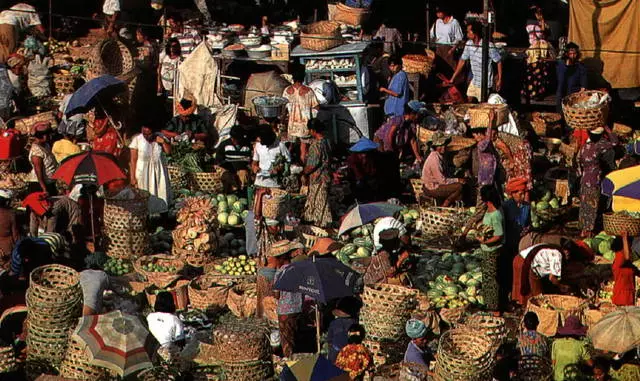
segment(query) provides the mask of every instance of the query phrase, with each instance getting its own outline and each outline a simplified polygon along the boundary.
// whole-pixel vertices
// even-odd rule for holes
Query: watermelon
[[[363,238],[359,237],[352,240],[353,244],[354,244],[358,247],[364,247],[366,243],[366,240]]]
[[[232,195],[227,195],[226,198],[227,203],[230,205],[234,204],[237,200],[238,202],[238,197],[236,195],[230,194]]]
[[[360,258],[369,257],[370,255],[370,254],[369,250],[364,247],[359,247],[356,252],[358,257]]]
[[[241,219],[239,215],[234,213],[233,213],[228,216],[228,224],[233,226],[240,225],[241,223]]]
[[[249,211],[247,210],[243,210],[241,213],[241,217],[244,219],[246,219],[248,215]]]
[[[346,245],[339,251],[343,254],[347,256],[352,255],[357,251],[357,249],[356,245],[350,243]]]
[[[451,284],[445,287],[443,291],[448,296],[456,296],[459,291],[459,290],[458,286]]]
[[[441,297],[443,294],[441,290],[435,289],[430,289],[426,294],[429,299],[433,301],[434,300],[437,298]]]
[[[340,250],[340,251],[337,252],[336,257],[339,261],[341,261],[343,264],[348,265],[350,261],[349,260],[348,256]]]
[[[477,288],[474,286],[471,286],[467,287],[466,291],[465,291],[467,295],[471,296],[475,296],[477,293]]]
[[[457,254],[453,254],[452,256],[453,260],[457,263],[462,263],[463,261],[463,259],[461,255]]]
[[[471,287],[475,287],[480,285],[480,281],[476,279],[469,279],[465,284],[466,286]]]
[[[467,284],[465,283],[470,280],[468,279],[472,276],[468,273],[463,273],[458,279],[459,282],[465,284]]]

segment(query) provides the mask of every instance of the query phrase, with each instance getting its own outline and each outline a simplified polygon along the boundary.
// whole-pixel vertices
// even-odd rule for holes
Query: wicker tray
[[[134,263],[134,268],[138,274],[142,275],[148,282],[153,284],[160,288],[164,288],[178,279],[185,266],[185,262],[181,259],[168,254],[155,254],[157,255],[143,256],[137,259]],[[148,271],[144,269],[144,266],[149,264],[157,264],[161,266],[175,268],[175,270],[166,272],[160,272]]]
[[[31,126],[39,122],[47,122],[51,123],[51,130],[57,130],[58,125],[53,111],[48,111],[20,119],[15,121],[15,129],[22,134],[29,135]]]
[[[508,122],[509,113],[509,109],[507,105],[497,104],[498,105],[488,104],[480,104],[469,108],[467,112],[470,118],[469,125],[472,127],[494,128]],[[489,123],[489,114],[492,109],[495,113],[495,117],[493,123]]]
[[[445,332],[441,337],[439,342],[438,353],[435,370],[436,376],[443,380],[471,380],[483,381],[490,379],[489,374],[493,367],[494,359],[494,350],[493,341],[489,338],[479,335],[475,332],[465,329],[458,328]]]
[[[603,220],[604,230],[607,234],[612,235],[622,235],[623,232],[625,232],[630,236],[635,236],[640,235],[640,220],[624,214],[614,213],[605,213],[603,216]]]
[[[584,317],[584,313],[588,307],[588,301],[574,296],[558,295],[539,295],[529,299],[527,306],[527,311],[535,312],[538,316],[540,322],[537,331],[546,336],[555,336],[557,329],[563,325],[566,318],[571,315],[576,316],[582,320]]]
[[[333,21],[338,21],[349,25],[356,26],[361,25],[370,16],[371,12],[368,8],[356,8],[347,6],[341,3],[337,3],[335,7],[335,12],[333,16]]]
[[[93,47],[87,63],[87,79],[91,79],[106,74],[117,76],[130,72],[134,69],[134,59],[131,51],[123,42],[113,39],[108,39],[97,42]]]
[[[583,108],[573,107],[574,104],[585,101],[595,94],[598,94],[603,97],[606,93],[598,90],[589,90],[572,94],[566,97],[562,101],[562,107],[565,120],[568,125],[575,129],[586,129],[588,130],[601,127],[607,124],[609,109],[609,101],[592,108]]]
[[[271,349],[268,336],[268,330],[257,324],[251,324],[251,321],[243,321],[242,323],[238,322],[229,323],[217,326],[212,332],[211,347],[214,359],[224,362],[239,362],[265,360],[271,358]]]
[[[222,171],[216,171],[214,172],[195,172],[189,173],[189,182],[190,186],[193,191],[198,191],[208,193],[221,193],[223,190],[223,185],[221,179]]]
[[[343,40],[340,28],[340,23],[335,21],[321,21],[303,27],[301,28],[300,39],[300,44],[302,48],[315,51],[323,51],[328,50],[343,44]]]
[[[191,281],[188,287],[189,299],[191,307],[205,312],[219,309],[224,307],[226,304],[228,293],[231,287],[227,282],[220,282],[220,280],[217,276],[209,274],[205,271],[205,275],[198,277]]]
[[[403,70],[408,73],[417,73],[428,77],[430,72],[432,68],[435,57],[435,53],[430,50],[426,50],[426,54],[409,54],[402,57],[403,66]]]
[[[150,250],[150,246],[149,235],[147,231],[139,231],[139,232],[124,230],[114,230],[104,229],[104,235],[107,255],[111,257],[118,258],[128,259],[132,260],[144,255],[149,254]]]

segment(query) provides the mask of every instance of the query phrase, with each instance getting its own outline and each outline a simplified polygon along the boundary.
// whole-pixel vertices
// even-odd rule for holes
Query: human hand
[[[500,91],[502,88],[502,78],[498,78],[496,82],[496,91]]]

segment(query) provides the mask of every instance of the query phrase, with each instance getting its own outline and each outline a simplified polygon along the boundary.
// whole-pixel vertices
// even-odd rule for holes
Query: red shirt
[[[105,133],[105,134],[100,137],[95,137],[93,141],[93,150],[98,151],[103,151],[111,154],[117,157],[120,155],[121,151],[120,141],[119,137],[117,133],[113,127],[109,127]]]
[[[614,261],[612,267],[614,278],[614,286],[613,290],[612,303],[619,306],[631,306],[635,305],[635,279],[636,269],[625,260],[623,252],[616,252]]]

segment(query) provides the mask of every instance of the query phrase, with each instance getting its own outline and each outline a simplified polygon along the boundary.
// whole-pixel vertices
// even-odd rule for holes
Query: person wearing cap
[[[186,94],[176,105],[178,115],[169,120],[162,132],[166,136],[170,138],[174,138],[180,135],[185,135],[190,139],[195,139],[199,141],[206,141],[208,134],[208,130],[204,119],[195,113],[197,109],[197,104],[195,98],[189,94]]]
[[[33,168],[27,180],[31,183],[31,191],[41,190],[43,192],[49,192],[50,195],[54,195],[57,193],[55,185],[55,181],[50,178],[58,167],[58,163],[49,146],[51,130],[51,125],[47,122],[38,122],[31,127],[31,136],[34,138],[28,155],[28,158]]]
[[[347,159],[347,165],[351,181],[351,188],[357,201],[363,203],[376,201],[379,193],[378,169],[378,149],[379,145],[366,137],[362,137],[349,149],[350,153]]]
[[[409,253],[402,248],[398,229],[391,228],[383,231],[379,235],[381,248],[376,255],[372,256],[370,263],[364,275],[364,283],[368,285],[379,283],[386,283],[400,285],[405,285],[409,284],[409,280],[406,276],[406,272],[408,268]]]
[[[248,142],[248,138],[244,129],[240,125],[235,125],[230,130],[230,137],[220,143],[216,151],[216,164],[224,169],[222,180],[225,194],[232,193],[239,190],[244,189],[249,185],[250,177],[251,148]]]
[[[405,107],[409,101],[410,97],[409,79],[406,73],[402,68],[402,62],[400,58],[394,57],[389,58],[389,67],[393,75],[389,84],[388,87],[380,87],[379,90],[382,94],[387,94],[387,99],[385,100],[384,109],[385,115],[389,117],[394,117],[403,116],[406,110]]]
[[[464,180],[456,178],[447,178],[444,173],[444,160],[443,155],[445,152],[446,145],[450,142],[451,138],[438,131],[432,137],[430,143],[431,151],[424,164],[421,178],[423,185],[423,193],[442,202],[442,207],[447,207],[462,199],[463,188]]]
[[[589,343],[584,338],[587,332],[587,327],[583,325],[578,317],[574,315],[569,315],[565,320],[563,325],[557,329],[557,337],[553,342],[551,352],[551,357],[554,377],[554,381],[563,381],[566,379],[573,379],[580,376],[581,372],[581,368],[584,364],[592,368],[591,349]]]
[[[281,338],[282,351],[284,356],[290,358],[294,352],[298,320],[302,312],[303,301],[304,297],[301,293],[274,290],[274,294],[278,300],[277,309],[279,327]],[[293,252],[300,250],[304,247],[299,243],[286,240],[281,240],[273,244],[269,251],[269,255],[276,258],[278,268],[274,276],[274,285],[290,265]]]
[[[16,218],[15,212],[11,206],[11,203],[13,195],[10,190],[0,189],[0,268],[6,268],[6,264],[10,261],[11,254],[14,245],[20,237],[19,227]]]
[[[433,355],[428,350],[428,335],[429,331],[426,325],[423,321],[416,319],[409,319],[405,325],[405,331],[407,335],[411,340],[406,349],[403,361],[406,362],[418,364],[428,368],[429,366],[429,362],[433,360]]]
[[[589,131],[589,138],[584,146],[580,150],[577,157],[578,172],[581,176],[580,185],[580,202],[579,219],[582,231],[582,238],[590,237],[600,222],[598,220],[603,206],[601,192],[601,180],[610,172],[616,168],[615,163],[615,153],[614,146],[617,142],[617,140],[607,127],[607,133],[612,140],[607,139],[603,135],[605,128],[599,127]]]

